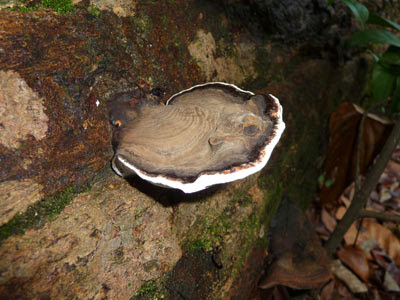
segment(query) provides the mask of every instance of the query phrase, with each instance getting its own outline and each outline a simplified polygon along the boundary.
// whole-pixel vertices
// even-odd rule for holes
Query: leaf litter
[[[332,263],[331,268],[335,278],[322,288],[319,292],[318,298],[323,300],[348,298],[353,299],[377,299],[381,300],[392,299],[400,299],[400,224],[386,221],[383,222],[372,218],[365,218],[354,222],[344,237],[344,241],[336,253],[337,259]],[[397,147],[378,183],[368,200],[365,209],[372,212],[400,215],[400,147]],[[336,199],[332,198],[328,201],[319,198],[308,211],[315,223],[315,230],[322,241],[326,241],[331,233],[335,228],[338,221],[343,217],[353,198],[355,189],[354,183],[350,183]],[[321,190],[327,190],[326,186],[320,185]],[[344,182],[342,180],[335,178],[335,182]],[[354,155],[349,150],[347,155]],[[359,176],[362,183],[363,177]],[[321,196],[326,194],[321,191]],[[346,163],[351,164],[349,159]]]

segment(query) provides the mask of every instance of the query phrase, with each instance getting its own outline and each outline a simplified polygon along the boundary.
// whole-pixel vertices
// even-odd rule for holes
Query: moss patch
[[[166,290],[162,287],[154,280],[151,280],[144,283],[137,294],[136,295],[131,297],[130,300],[146,300],[155,299],[153,300],[159,299],[163,299],[165,298]]]
[[[26,229],[33,228],[40,228],[48,220],[52,219],[64,209],[78,193],[78,189],[74,186],[70,186],[55,196],[50,198],[45,198],[38,202],[28,207],[25,213],[15,215],[8,223],[6,223],[0,227],[0,242],[8,238],[9,236],[24,233]]]
[[[87,9],[89,14],[90,14],[97,17],[98,16],[100,15],[101,11],[100,9],[94,6],[89,5]]]
[[[44,8],[48,8],[53,10],[57,12],[62,14],[64,13],[68,13],[73,11],[74,7],[72,0],[42,0],[42,4]]]
[[[97,173],[96,175],[85,184],[79,186],[77,185],[72,185],[52,197],[46,197],[34,204],[30,205],[24,213],[18,214],[12,218],[9,222],[0,226],[0,243],[12,235],[24,234],[27,229],[33,228],[37,229],[42,227],[46,222],[54,220],[73,199],[80,193],[88,191],[93,183],[103,178],[105,173],[110,171],[106,168]]]
[[[39,3],[32,4],[31,2],[27,3],[28,2],[24,0],[20,0],[20,5],[15,6],[8,9],[15,11],[26,12],[27,12],[40,9],[41,8],[51,9],[57,12],[57,13],[64,14],[69,13],[73,11],[74,7],[72,0],[43,0],[38,4]]]

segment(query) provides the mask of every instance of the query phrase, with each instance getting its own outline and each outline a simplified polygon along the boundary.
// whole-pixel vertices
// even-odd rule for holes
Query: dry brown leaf
[[[355,275],[340,262],[340,260],[335,260],[332,262],[331,269],[332,273],[339,279],[354,293],[366,293],[368,290],[365,284],[360,281]]]
[[[348,208],[350,206],[351,202],[351,200],[343,195],[340,197],[341,202],[343,203],[346,208]]]
[[[372,253],[376,263],[388,272],[391,276],[396,282],[398,284],[400,284],[400,267],[396,265],[396,263],[388,256],[384,250],[379,249],[375,249],[370,252]]]
[[[375,190],[373,190],[370,195],[370,198],[375,201],[378,202],[379,202],[379,195],[377,191]]]
[[[343,282],[338,279],[336,279],[335,282],[335,286],[337,287],[338,293],[340,298],[338,299],[346,299],[346,300],[350,299],[354,299],[354,297],[353,295]]]
[[[400,178],[400,163],[398,163],[393,160],[389,160],[387,168],[392,172],[395,173],[396,177]]]
[[[374,219],[364,219],[362,223],[362,229],[361,229],[357,240],[357,244],[367,240],[373,238],[378,242],[379,247],[385,250],[391,258],[395,261],[397,265],[400,265],[400,242],[398,238],[387,228],[380,224]],[[354,241],[357,233],[358,222],[354,222],[351,226],[345,235],[344,238],[347,245],[351,245]]]
[[[336,219],[338,220],[342,219],[342,218],[346,212],[347,210],[345,206],[341,206],[337,209],[336,214]]]
[[[370,274],[370,270],[367,257],[363,249],[356,245],[355,247],[351,246],[347,246],[344,248],[340,249],[337,253],[339,259],[365,282],[369,282],[368,281]]]
[[[323,203],[330,203],[336,201],[342,193],[345,188],[354,180],[357,143],[358,129],[362,116],[359,108],[350,103],[343,103],[338,108],[331,116],[330,121],[330,142],[325,165],[325,179],[334,183],[327,186],[326,184],[321,188],[320,198]],[[360,146],[360,174],[363,174],[379,152],[387,138],[393,125],[388,125],[376,120],[376,118],[368,117],[365,118],[362,140]]]
[[[367,200],[366,208],[369,210],[375,211],[378,212],[384,212],[386,210],[385,207],[387,202],[385,202],[385,206],[381,204],[378,202],[374,201],[370,199]]]
[[[315,232],[318,233],[320,238],[325,241],[328,240],[329,236],[330,236],[330,232],[326,229],[326,227],[321,224],[317,224],[315,227]]]
[[[354,194],[354,183],[352,183],[344,189],[343,194],[350,202],[353,198]]]
[[[388,271],[387,273],[386,271],[384,279],[384,283],[383,284],[386,290],[396,292],[400,292],[400,288],[396,281],[393,278]]]
[[[335,282],[336,281],[332,280],[330,282],[323,287],[321,293],[320,293],[322,300],[329,300],[333,299],[334,295],[335,287]]]
[[[327,212],[325,208],[324,207],[321,211],[321,220],[325,227],[331,232],[335,229],[337,224],[336,219]]]
[[[385,170],[381,175],[379,180],[379,184],[386,186],[390,186],[394,181],[395,183],[396,178],[394,178],[388,174],[387,170],[385,168]]]
[[[386,187],[382,186],[380,192],[380,197],[379,201],[382,203],[387,201],[391,199],[392,197],[390,193],[390,189]]]

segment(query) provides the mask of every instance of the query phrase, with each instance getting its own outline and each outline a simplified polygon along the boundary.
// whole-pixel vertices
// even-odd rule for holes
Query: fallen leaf
[[[333,297],[335,289],[335,282],[336,281],[332,280],[322,288],[321,295],[322,300],[329,300],[333,299]]]
[[[389,160],[387,168],[392,172],[395,173],[396,177],[399,178],[400,178],[400,163],[398,163],[393,160]]]
[[[335,285],[338,291],[339,296],[340,295],[339,299],[354,299],[353,295],[345,284],[340,280],[336,278],[335,279]]]
[[[335,218],[328,213],[324,207],[321,211],[321,220],[324,225],[328,230],[328,231],[333,232],[333,231],[336,227],[337,223]]]
[[[342,218],[346,212],[347,210],[345,206],[341,206],[337,209],[336,214],[336,219],[338,220],[342,219]]]
[[[382,186],[380,192],[380,200],[379,198],[380,203],[383,203],[391,199],[392,197],[392,195],[390,193],[390,189],[386,187]]]
[[[378,247],[378,242],[373,238],[371,238],[359,243],[358,245],[363,249],[364,253],[366,253],[368,259],[372,259],[371,252],[370,254],[371,250],[372,250]]]
[[[328,187],[324,185],[321,190],[320,194],[320,198],[323,203],[330,203],[336,201],[342,193],[345,188],[354,180],[356,167],[355,166],[357,147],[358,131],[363,112],[360,108],[350,103],[343,103],[338,108],[331,116],[329,125],[330,129],[330,141],[325,164],[325,176],[326,180],[332,180],[333,184]],[[368,114],[364,122],[363,134],[360,145],[360,155],[359,166],[360,174],[363,174],[371,164],[385,142],[390,132],[392,125],[386,121],[382,120],[377,116]]]
[[[340,260],[335,260],[332,262],[331,269],[332,273],[339,279],[354,293],[366,293],[368,290],[365,284],[360,281],[353,273],[342,264]]]
[[[390,272],[386,272],[385,275],[383,284],[386,289],[386,290],[396,292],[400,292],[400,288],[399,286],[393,278],[389,273]]]
[[[384,203],[384,207],[388,209],[391,209],[395,211],[400,211],[400,201],[395,200],[391,199],[393,200],[390,200]]]
[[[375,201],[379,202],[379,195],[377,191],[375,190],[373,190],[370,195],[370,198]]]
[[[326,227],[321,224],[317,224],[315,227],[315,231],[319,234],[320,238],[326,241],[326,239],[327,241],[330,235],[330,233],[326,228]]]
[[[351,200],[343,195],[340,197],[341,202],[343,203],[346,208],[348,208],[350,206],[351,202]]]
[[[370,252],[372,253],[376,263],[392,276],[391,277],[395,280],[397,284],[400,284],[400,267],[397,266],[390,256],[388,256],[384,250],[380,249],[375,249]]]
[[[370,271],[367,256],[363,249],[357,245],[355,246],[347,246],[341,249],[337,253],[338,257],[341,261],[344,264],[352,270],[356,274],[365,282],[369,282],[368,281],[370,275]]]
[[[362,223],[362,227],[358,236],[357,243],[358,244],[369,239],[374,238],[377,242],[380,248],[384,249],[389,256],[395,261],[397,265],[400,265],[400,242],[398,238],[387,228],[380,224],[374,219],[364,219]],[[358,221],[353,223],[347,232],[344,237],[346,245],[351,245],[354,241],[357,234]]]
[[[384,212],[386,210],[385,207],[387,202],[385,202],[385,205],[382,204],[378,202],[374,201],[370,199],[367,199],[366,209],[378,212]]]
[[[396,193],[397,190],[399,190],[400,182],[398,181],[394,182],[390,187],[390,191],[392,196],[395,197],[400,197],[400,195],[397,196]]]
[[[390,176],[387,172],[383,172],[380,177],[379,182],[379,184],[387,186],[389,186],[394,182],[395,182],[396,179]]]

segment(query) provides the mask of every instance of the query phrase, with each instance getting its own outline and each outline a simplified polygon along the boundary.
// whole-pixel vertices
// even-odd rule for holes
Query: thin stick
[[[376,212],[363,209],[363,210],[360,211],[359,216],[359,217],[366,218],[373,218],[384,221],[389,221],[393,222],[400,223],[400,215],[397,215],[390,213]]]
[[[356,165],[354,183],[355,181],[355,194],[358,194],[360,186],[359,182],[360,168],[360,156],[362,140],[364,131],[364,127],[365,119],[367,115],[367,110],[365,110],[362,115],[358,129],[357,145],[356,154]]]
[[[357,145],[356,154],[356,166],[355,170],[354,187],[354,195],[358,194],[360,189],[360,182],[359,178],[360,176],[360,158],[361,146],[363,139],[364,127],[365,119],[367,115],[367,110],[364,110],[363,114],[362,115],[358,129]],[[353,246],[355,246],[359,235],[360,230],[362,226],[363,219],[361,219],[357,228],[357,233],[353,242]]]

